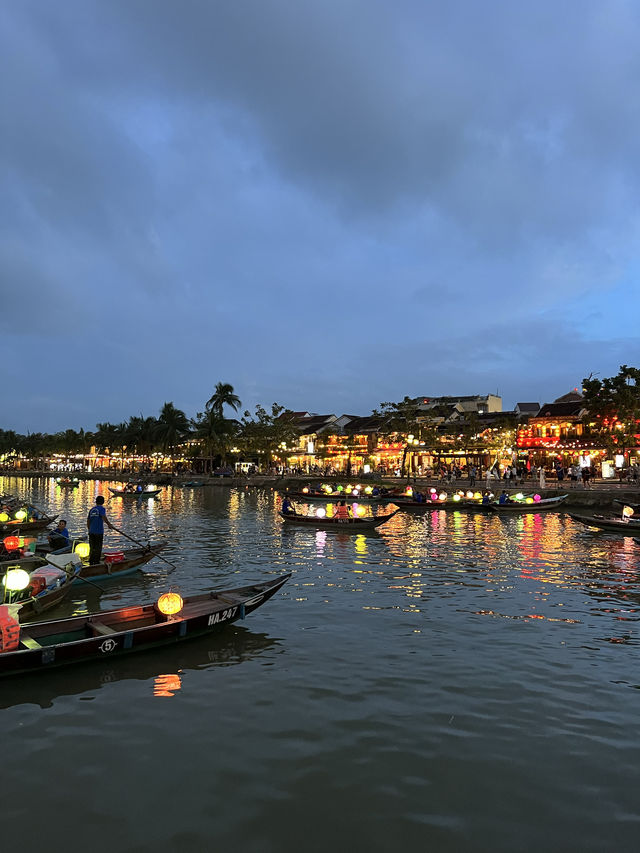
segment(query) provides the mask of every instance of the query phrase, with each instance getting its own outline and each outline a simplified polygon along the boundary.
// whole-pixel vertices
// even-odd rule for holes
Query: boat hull
[[[556,498],[542,499],[541,501],[532,503],[519,502],[508,504],[492,504],[490,509],[500,514],[511,514],[534,513],[557,510],[568,496],[564,495]]]
[[[108,487],[113,497],[140,499],[155,497],[163,490],[161,489],[147,490],[140,492],[126,492]]]
[[[295,524],[308,527],[337,530],[341,532],[356,533],[377,528],[396,515],[399,510],[395,510],[394,512],[369,518],[351,518],[347,519],[321,518],[296,514],[279,513],[284,522],[288,524]]]
[[[154,649],[214,632],[248,615],[271,598],[291,576],[290,572],[274,580],[234,589],[209,593],[186,598],[181,613],[173,617],[165,617],[159,614],[153,604],[100,612],[87,616],[31,623],[26,630],[20,632],[20,648],[0,653],[0,676],[24,674],[85,661],[98,660]]]
[[[640,536],[640,522],[636,521],[622,521],[621,519],[593,516],[586,516],[570,513],[570,518],[590,528],[596,528],[604,532],[611,532],[628,537],[636,537]]]

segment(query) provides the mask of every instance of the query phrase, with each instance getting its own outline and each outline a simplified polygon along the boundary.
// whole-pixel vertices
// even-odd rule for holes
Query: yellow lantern
[[[365,493],[367,494],[371,494],[373,490],[373,487],[369,485],[365,487]]]
[[[15,513],[15,519],[21,521],[25,519],[27,515],[26,511],[22,509]]]
[[[29,573],[22,569],[18,568],[12,568],[8,569],[2,582],[8,591],[13,592],[24,590],[29,585],[30,579]]]
[[[81,559],[86,559],[89,555],[90,551],[90,547],[88,543],[84,542],[79,542],[75,548],[75,553],[77,553]]]
[[[2,512],[1,514],[0,512],[0,521],[1,523],[5,523],[9,520],[9,516],[6,512]]]
[[[361,517],[365,515],[366,511],[365,507],[361,505],[356,505],[356,514]]]
[[[177,593],[169,592],[160,596],[157,602],[157,608],[162,614],[168,616],[177,614],[181,611],[184,603],[182,597]]]

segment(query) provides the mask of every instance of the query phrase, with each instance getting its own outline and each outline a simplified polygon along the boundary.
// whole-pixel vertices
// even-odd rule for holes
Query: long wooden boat
[[[394,499],[389,502],[396,505],[403,511],[419,513],[424,513],[430,511],[455,511],[478,512],[489,512],[493,504],[484,504],[479,500],[467,499],[463,499],[456,501],[449,499],[445,501],[435,500],[437,501],[428,500],[421,502],[410,500],[398,500]]]
[[[636,537],[640,535],[640,520],[628,519],[630,520],[624,520],[618,517],[606,516],[597,514],[587,515],[576,514],[570,513],[570,517],[574,520],[588,527],[595,528],[607,532],[611,532],[618,533],[624,536],[632,537]]]
[[[0,603],[20,604],[19,621],[24,622],[40,616],[44,612],[56,606],[70,593],[72,585],[80,570],[81,562],[79,557],[74,554],[63,555],[67,560],[60,560],[58,565],[41,562],[39,566],[28,568],[20,564],[14,566],[18,568],[23,568],[30,573],[30,585],[24,590],[20,592],[5,592],[3,599]],[[4,579],[6,569],[2,573]]]
[[[155,543],[150,543],[146,546],[127,549],[117,552],[103,552],[102,561],[97,564],[81,563],[74,582],[80,584],[85,579],[96,581],[103,581],[122,577],[132,574],[149,561],[167,546],[167,541]],[[30,572],[37,568],[48,564],[59,565],[64,565],[69,554],[24,555],[21,559],[11,559],[0,562],[0,576],[11,566],[16,566]]]
[[[491,509],[495,512],[502,514],[527,513],[535,513],[557,509],[569,495],[564,495],[556,496],[549,498],[544,498],[539,501],[535,501],[531,503],[524,501],[515,501],[503,504],[491,504]]]
[[[8,534],[13,533],[17,535],[28,536],[34,533],[45,529],[58,518],[58,514],[53,516],[45,516],[41,518],[29,520],[19,520],[15,519],[0,524],[0,532]]]
[[[186,597],[181,612],[172,616],[162,615],[155,604],[150,604],[103,611],[84,616],[32,623],[25,629],[20,628],[18,649],[0,652],[0,676],[44,670],[83,661],[93,660],[153,649],[216,631],[252,612],[271,598],[292,577],[289,573],[272,580],[243,587]]]
[[[79,486],[79,480],[59,479],[56,482],[57,486],[63,488],[75,488]]]
[[[162,488],[152,489],[148,489],[138,492],[125,491],[125,490],[108,487],[108,488],[112,495],[116,497],[140,499],[155,497],[162,491]]]
[[[349,504],[356,503],[390,503],[392,499],[389,495],[373,495],[362,493],[357,494],[341,492],[329,493],[317,491],[302,492],[304,491],[286,492],[282,491],[282,495],[299,502],[337,503],[342,500]]]
[[[637,514],[640,516],[640,504],[638,503],[631,502],[620,499],[614,499],[614,503],[622,507],[628,506]]]
[[[337,529],[343,532],[354,533],[377,528],[399,513],[399,509],[392,512],[371,517],[358,517],[343,519],[329,518],[325,517],[321,518],[314,515],[304,515],[296,513],[278,513],[284,522],[290,524],[297,524],[309,527]]]

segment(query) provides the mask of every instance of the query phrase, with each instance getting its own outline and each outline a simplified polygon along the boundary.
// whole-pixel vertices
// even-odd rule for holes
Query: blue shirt
[[[103,505],[97,505],[92,507],[88,514],[89,526],[89,534],[102,535],[104,532],[104,519],[106,516],[106,511]]]

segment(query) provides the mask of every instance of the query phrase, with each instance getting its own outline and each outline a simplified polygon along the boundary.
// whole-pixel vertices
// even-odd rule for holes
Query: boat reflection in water
[[[0,709],[27,703],[50,709],[58,698],[98,691],[110,684],[126,680],[149,681],[154,696],[168,696],[188,686],[188,680],[183,677],[186,672],[224,666],[234,666],[256,658],[280,645],[280,641],[263,633],[256,633],[244,627],[231,624],[221,632],[189,640],[189,642],[144,652],[112,661],[107,665],[100,662],[87,662],[59,671],[39,672],[33,677],[18,676],[4,680],[0,697]]]

